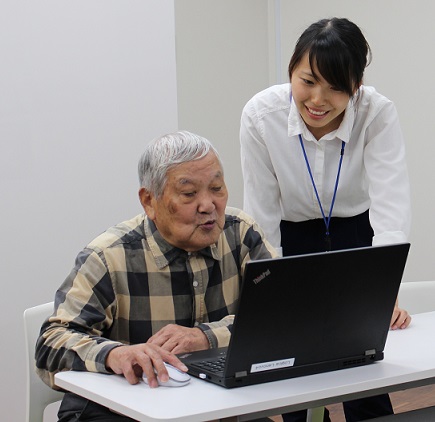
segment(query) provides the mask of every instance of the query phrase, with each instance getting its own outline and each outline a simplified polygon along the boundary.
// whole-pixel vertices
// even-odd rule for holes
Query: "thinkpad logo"
[[[257,284],[271,274],[271,272],[268,268],[267,270],[262,273],[262,274],[255,278],[253,280],[254,283]]]

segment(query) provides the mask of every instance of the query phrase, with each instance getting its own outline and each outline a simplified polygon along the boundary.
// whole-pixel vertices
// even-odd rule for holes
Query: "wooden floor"
[[[390,395],[395,413],[400,413],[425,407],[431,406],[435,406],[435,385],[421,387],[392,393]],[[331,422],[345,422],[345,419],[341,404],[327,405],[327,407],[330,413]],[[272,418],[275,422],[282,422],[281,416],[276,416]]]

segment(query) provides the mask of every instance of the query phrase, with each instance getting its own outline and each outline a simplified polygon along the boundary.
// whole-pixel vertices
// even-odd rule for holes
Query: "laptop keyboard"
[[[223,372],[225,364],[225,357],[227,356],[223,356],[216,360],[195,362],[194,366],[199,367],[200,369],[215,373]]]

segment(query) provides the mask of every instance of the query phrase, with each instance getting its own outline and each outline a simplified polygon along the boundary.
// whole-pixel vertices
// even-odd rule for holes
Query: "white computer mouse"
[[[174,387],[179,387],[187,385],[190,381],[191,377],[186,373],[181,371],[170,364],[165,362],[165,366],[168,372],[169,378],[168,382],[161,382],[157,376],[157,379],[159,386]],[[143,378],[144,382],[148,384],[147,378],[144,373]]]

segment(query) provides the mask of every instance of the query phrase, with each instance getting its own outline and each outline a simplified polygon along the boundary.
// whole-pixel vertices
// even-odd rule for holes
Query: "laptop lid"
[[[254,384],[367,364],[383,359],[383,352],[395,303],[403,273],[410,244],[400,244],[352,249],[248,262],[246,266],[242,288],[229,346],[227,350],[215,349],[184,355],[182,359],[191,374],[226,387],[233,387]],[[213,354],[226,355],[226,362],[223,372],[210,371],[198,368],[196,360],[203,361]]]

